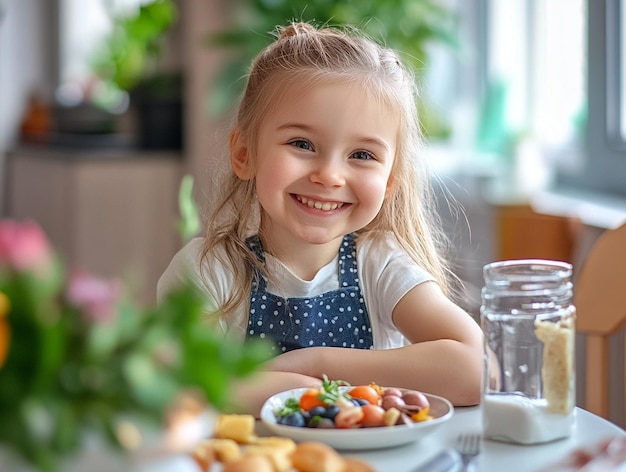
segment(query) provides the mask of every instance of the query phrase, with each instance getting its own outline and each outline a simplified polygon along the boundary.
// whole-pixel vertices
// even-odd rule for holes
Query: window
[[[60,7],[60,86],[57,93],[57,98],[61,104],[72,105],[80,103],[89,95],[93,99],[93,95],[107,92],[93,88],[99,85],[94,82],[90,67],[90,63],[95,50],[111,28],[111,20],[114,16],[132,11],[149,0],[61,0]]]
[[[620,11],[615,14],[616,21],[608,27],[615,31],[613,36],[616,40],[618,44],[609,44],[609,51],[612,51],[613,60],[616,61],[616,69],[618,70],[616,86],[619,87],[616,93],[619,94],[619,114],[618,118],[619,140],[622,148],[626,142],[626,60],[624,60],[624,54],[626,54],[626,4],[624,0],[620,0],[618,5]],[[610,35],[606,40],[610,42]],[[610,19],[612,13],[609,12]]]
[[[626,2],[621,0],[607,4],[606,12],[607,30],[606,39],[607,61],[607,128],[608,136],[614,148],[622,150],[626,149],[626,61],[623,56],[626,51]]]
[[[515,159],[515,153],[528,142],[536,149],[534,163],[522,162],[530,176],[542,172],[547,182],[554,180],[554,173],[580,173],[584,163],[584,144],[587,107],[586,0],[472,0],[456,3],[457,13],[461,19],[459,31],[461,50],[456,53],[455,65],[445,70],[431,70],[431,82],[441,87],[452,76],[456,77],[455,87],[446,101],[439,100],[445,107],[453,128],[452,146],[457,146],[465,156],[463,165],[469,164],[467,156],[471,154],[471,165],[490,173],[507,168]]]
[[[489,169],[509,165],[514,158],[515,148],[528,139],[535,147],[554,187],[581,192],[588,191],[626,195],[626,0],[473,0],[478,12],[473,19],[474,40],[466,43],[466,49],[472,50],[474,69],[482,78],[474,89],[476,125],[470,129],[470,119],[454,123],[454,134],[474,137],[464,141],[479,151],[472,157],[474,166]],[[472,76],[463,72],[457,72],[460,82]],[[464,21],[471,17],[465,8],[462,16]],[[480,42],[483,29],[484,41]]]
[[[626,195],[626,59],[626,17],[625,0],[507,0],[488,0],[487,19],[488,28],[486,81],[488,85],[485,103],[495,109],[488,93],[501,97],[502,102],[500,132],[509,144],[522,136],[530,136],[539,149],[556,187]]]
[[[620,128],[625,125],[620,105],[623,95],[620,85],[624,79],[620,74],[620,69],[623,65],[623,53],[619,44],[624,34],[623,9],[623,0],[607,0],[603,1],[587,0],[588,28],[587,40],[588,56],[588,111],[585,150],[585,159],[580,167],[569,172],[562,172],[559,177],[563,185],[622,195],[626,195],[626,148]]]
[[[522,141],[531,140],[539,149],[544,162],[538,164],[552,168],[575,168],[580,165],[580,146],[586,107],[585,78],[586,68],[584,14],[584,0],[510,0],[506,2],[490,0],[488,4],[487,77],[487,91],[482,112],[483,144],[487,149],[512,156]]]
[[[532,93],[532,109],[529,115],[531,125],[542,142],[554,146],[570,143],[580,137],[583,131],[582,122],[586,107],[586,87],[585,8],[583,0],[544,0],[535,4],[531,26],[532,55],[535,61],[534,73],[530,81]]]

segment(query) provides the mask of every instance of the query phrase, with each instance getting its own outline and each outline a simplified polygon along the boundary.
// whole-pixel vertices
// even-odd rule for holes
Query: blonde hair
[[[238,112],[235,125],[254,163],[260,123],[272,110],[272,106],[292,83],[304,88],[328,80],[360,84],[384,106],[389,107],[401,118],[397,149],[391,174],[392,185],[379,213],[370,224],[358,231],[358,236],[370,235],[374,237],[391,232],[400,245],[415,262],[432,274],[446,293],[450,291],[449,277],[450,272],[440,254],[445,239],[441,233],[428,173],[423,159],[419,159],[422,140],[417,112],[417,90],[415,77],[402,64],[397,54],[391,49],[380,45],[350,27],[326,27],[319,29],[308,23],[293,23],[277,29],[277,39],[260,53],[253,62]],[[235,285],[226,304],[220,308],[222,315],[226,315],[247,300],[255,268],[265,271],[244,241],[252,229],[258,230],[259,205],[256,199],[255,180],[241,180],[231,171],[227,181],[224,196],[209,221],[202,258],[218,254],[217,247],[225,247],[222,263],[233,270]]]

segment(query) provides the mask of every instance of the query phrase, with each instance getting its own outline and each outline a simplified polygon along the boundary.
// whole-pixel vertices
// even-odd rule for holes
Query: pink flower
[[[82,310],[91,321],[100,322],[106,322],[115,319],[117,306],[122,290],[121,283],[117,280],[104,280],[91,275],[83,271],[75,271],[70,278],[66,294],[68,302],[75,307]]]
[[[18,222],[10,219],[0,220],[0,265],[5,265],[18,271],[33,271],[40,274],[44,273],[50,268],[52,261],[52,251],[48,240],[45,234],[37,223],[33,221]]]

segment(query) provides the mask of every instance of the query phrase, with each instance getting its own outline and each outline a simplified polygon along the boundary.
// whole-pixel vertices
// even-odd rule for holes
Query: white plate
[[[346,429],[321,429],[289,426],[278,424],[275,415],[276,410],[283,406],[286,400],[291,397],[299,399],[302,394],[308,389],[299,388],[279,393],[271,397],[266,401],[261,410],[261,419],[268,429],[274,434],[291,438],[297,442],[308,441],[316,441],[325,443],[337,449],[348,450],[358,450],[384,448],[405,444],[416,441],[429,434],[453,416],[454,407],[446,398],[430,394],[425,394],[430,403],[430,414],[434,419],[407,425],[399,425],[387,427],[381,427]]]

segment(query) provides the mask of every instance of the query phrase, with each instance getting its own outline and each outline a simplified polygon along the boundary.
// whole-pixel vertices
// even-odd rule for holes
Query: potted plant
[[[154,0],[143,4],[131,15],[117,15],[113,17],[113,27],[110,33],[104,40],[93,59],[92,65],[95,75],[111,88],[129,93],[131,107],[135,109],[137,120],[138,145],[143,149],[180,149],[182,145],[182,76],[180,72],[164,70],[162,62],[168,37],[178,17],[178,10],[175,0]]]
[[[204,435],[199,427],[189,428],[188,421],[203,423],[210,432],[211,420],[203,412],[218,412],[228,405],[231,382],[254,372],[267,358],[267,347],[262,341],[241,345],[223,336],[202,320],[206,299],[189,282],[171,293],[156,307],[139,307],[120,280],[100,278],[82,270],[67,270],[37,222],[4,219],[0,221],[0,402],[0,470],[36,470],[46,472],[83,470],[130,470],[131,462],[148,449],[164,454],[193,447]],[[183,241],[197,232],[198,218],[191,196],[192,181],[185,177],[180,192],[181,221],[178,226]],[[94,463],[76,465],[77,460],[92,460],[87,454],[95,445],[98,458],[112,464],[106,469],[94,469]],[[147,443],[152,435],[160,440],[156,443]]]
[[[400,51],[408,65],[414,69],[419,80],[428,63],[428,49],[432,44],[441,43],[452,47],[456,47],[455,15],[438,0],[374,0],[366,2],[359,0],[330,0],[313,2],[309,0],[245,0],[237,3],[232,13],[232,22],[227,24],[224,29],[210,36],[207,41],[208,47],[226,49],[232,52],[230,60],[215,81],[210,107],[213,112],[219,115],[230,109],[241,93],[245,84],[243,79],[253,57],[274,39],[270,33],[279,25],[283,25],[295,18],[317,24],[348,24],[357,26],[370,36]],[[445,136],[448,132],[447,126],[423,102],[419,103],[421,120],[428,136]]]

